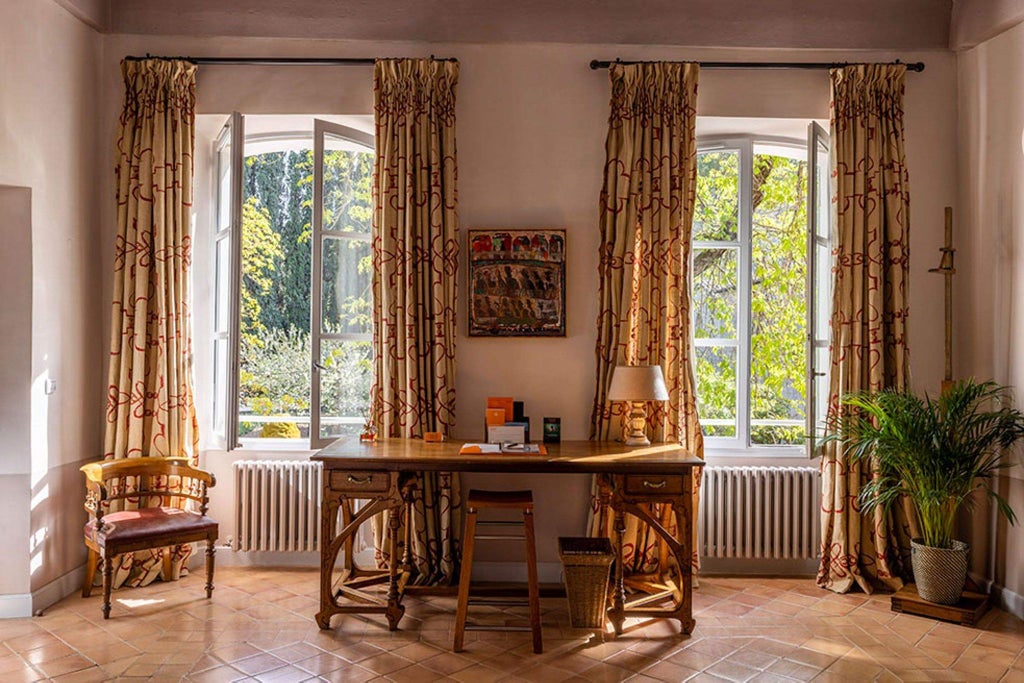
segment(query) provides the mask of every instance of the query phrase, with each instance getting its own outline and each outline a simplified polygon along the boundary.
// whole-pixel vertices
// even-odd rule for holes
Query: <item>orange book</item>
[[[486,425],[490,426],[505,425],[505,412],[503,408],[493,408],[489,407],[486,411]]]
[[[502,408],[504,411],[504,419],[500,424],[513,421],[514,415],[514,401],[513,397],[487,397],[487,409]]]

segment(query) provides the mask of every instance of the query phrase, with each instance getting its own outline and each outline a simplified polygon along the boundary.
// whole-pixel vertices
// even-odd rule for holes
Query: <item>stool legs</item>
[[[528,584],[530,620],[533,642],[533,652],[540,655],[543,649],[539,601],[539,592],[534,525],[534,517],[532,507],[524,510],[524,522]]]
[[[453,643],[453,650],[460,653],[463,649],[470,595],[470,588],[477,522],[478,508],[469,504],[466,513],[466,522],[461,565]],[[533,651],[538,654],[543,652],[539,597],[539,583],[537,571],[534,519],[532,504],[522,506],[524,534],[528,583],[528,601],[530,613],[530,629],[532,633]],[[521,630],[517,628],[498,628],[498,630]]]
[[[468,604],[475,538],[477,512],[475,508],[467,508],[462,558],[460,572],[453,650],[458,653],[464,650],[464,634],[468,611]]]

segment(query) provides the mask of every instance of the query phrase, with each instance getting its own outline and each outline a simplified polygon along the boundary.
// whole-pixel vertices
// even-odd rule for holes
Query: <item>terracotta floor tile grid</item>
[[[111,620],[102,620],[98,598],[69,597],[37,618],[0,621],[0,681],[104,681],[108,680],[207,681],[486,682],[665,681],[1024,681],[1024,622],[997,610],[990,611],[976,629],[890,612],[888,595],[837,595],[817,588],[811,580],[707,577],[693,596],[697,629],[688,637],[679,634],[676,622],[629,620],[622,636],[571,628],[563,599],[543,599],[544,655],[533,655],[529,633],[469,631],[465,653],[450,652],[454,598],[409,598],[400,631],[389,632],[382,617],[336,616],[327,632],[314,624],[318,578],[314,570],[218,569],[214,600],[206,601],[198,574],[178,582],[116,592]],[[472,608],[471,619],[484,624],[523,625],[528,617],[525,608]]]

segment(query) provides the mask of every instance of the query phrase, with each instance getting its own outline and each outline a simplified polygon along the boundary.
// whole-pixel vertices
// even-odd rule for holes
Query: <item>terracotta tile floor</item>
[[[335,617],[330,631],[320,631],[311,618],[316,610],[317,574],[313,570],[219,569],[213,602],[203,599],[203,580],[197,573],[179,582],[116,592],[111,621],[102,621],[99,598],[69,597],[38,618],[0,621],[0,681],[91,681],[131,679],[213,681],[460,681],[464,682],[569,681],[890,681],[961,680],[1024,681],[1024,622],[993,609],[977,630],[889,612],[888,596],[836,595],[818,589],[810,580],[705,578],[695,596],[696,631],[689,637],[680,637],[673,622],[627,623],[627,632],[618,638],[569,628],[563,600],[543,600],[545,654],[532,655],[528,633],[468,632],[466,653],[449,652],[454,598],[408,599],[401,631],[389,632],[382,617]],[[476,608],[477,621],[520,622],[526,614],[522,609]]]

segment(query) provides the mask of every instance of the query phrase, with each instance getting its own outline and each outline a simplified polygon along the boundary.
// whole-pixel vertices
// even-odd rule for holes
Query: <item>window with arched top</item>
[[[370,236],[374,143],[372,134],[331,121],[311,120],[312,130],[274,128],[282,117],[254,117],[254,132],[245,135],[246,118],[234,113],[214,147],[215,201],[214,428],[228,450],[247,444],[263,447],[319,448],[336,437],[360,432],[368,412],[372,365],[372,310]]]
[[[691,269],[691,302],[698,408],[709,452],[721,454],[802,454],[813,450],[812,434],[819,429],[827,399],[828,319],[831,276],[828,141],[821,127],[812,122],[807,141],[746,135],[699,139]]]

